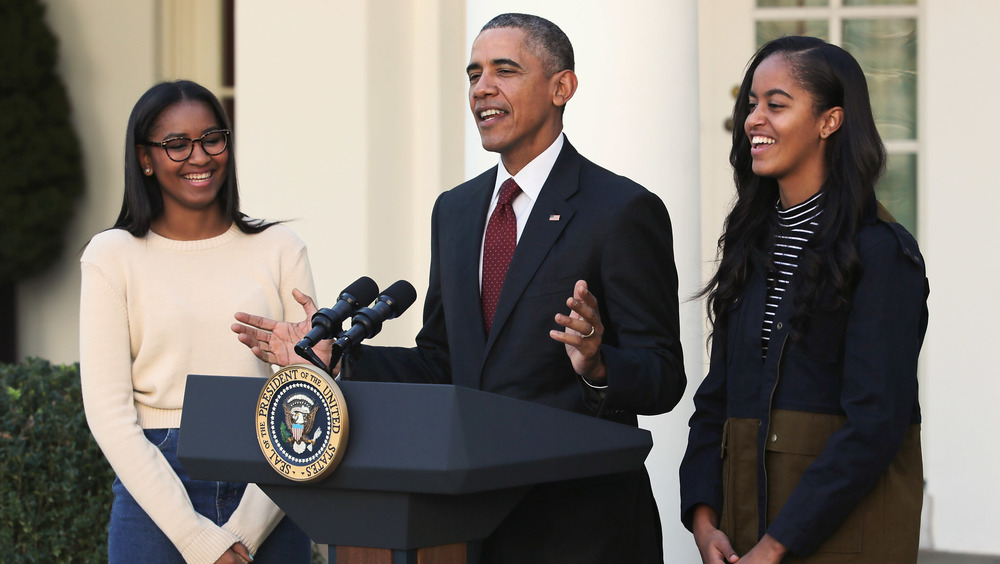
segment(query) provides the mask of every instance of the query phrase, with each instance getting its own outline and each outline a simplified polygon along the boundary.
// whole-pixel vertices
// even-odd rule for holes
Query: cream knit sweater
[[[280,320],[302,320],[303,309],[292,297],[293,287],[315,297],[311,271],[304,243],[288,227],[278,224],[256,235],[242,234],[235,225],[218,237],[196,241],[173,241],[151,233],[140,239],[119,228],[97,234],[83,252],[80,323],[81,374],[84,406],[91,431],[120,480],[189,563],[213,562],[238,540],[254,553],[283,515],[258,487],[250,484],[237,510],[222,528],[195,512],[181,483],[155,445],[145,439],[142,429],[179,427],[187,373],[259,377],[269,377],[272,368],[254,357],[230,329],[235,311],[245,311]]]

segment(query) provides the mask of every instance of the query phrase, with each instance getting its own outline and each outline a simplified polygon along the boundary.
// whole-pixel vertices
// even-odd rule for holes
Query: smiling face
[[[542,61],[527,48],[525,31],[515,28],[484,29],[473,43],[471,58],[467,71],[470,83],[469,92],[470,106],[481,137],[483,147],[490,152],[499,152],[507,170],[514,174],[551,145],[562,129],[562,108],[576,90],[576,77],[572,70],[563,70],[547,77]]]
[[[229,155],[228,149],[217,155],[207,155],[201,143],[195,143],[190,157],[182,162],[176,162],[170,159],[162,147],[150,146],[138,146],[138,154],[145,173],[149,175],[154,175],[160,187],[164,205],[164,216],[186,211],[200,211],[221,212],[215,204],[219,190],[224,186]],[[147,140],[157,142],[179,137],[196,139],[208,132],[224,129],[211,108],[205,103],[185,100],[168,107],[159,116],[150,131]]]
[[[844,112],[837,107],[817,113],[814,104],[814,97],[794,79],[791,65],[783,55],[775,54],[763,60],[755,70],[749,95],[750,112],[744,123],[745,132],[751,143],[752,171],[759,176],[770,177],[777,180],[783,206],[787,207],[804,201],[819,191],[827,175],[826,156],[826,138],[838,129]]]

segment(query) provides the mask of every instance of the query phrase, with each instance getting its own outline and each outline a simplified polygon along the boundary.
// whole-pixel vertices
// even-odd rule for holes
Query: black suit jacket
[[[423,327],[416,338],[416,348],[365,347],[351,365],[351,377],[366,380],[451,383],[636,425],[636,415],[668,412],[680,399],[686,386],[679,335],[677,281],[669,216],[661,200],[639,185],[585,160],[567,140],[531,211],[506,276],[490,335],[484,331],[480,300],[479,261],[486,216],[497,175],[496,167],[438,197],[432,217],[432,256]],[[646,472],[537,487],[484,545],[485,562],[636,562],[661,560],[659,523]],[[549,338],[549,330],[562,328],[553,320],[556,312],[570,313],[565,304],[577,280],[584,279],[598,300],[605,330],[601,352],[607,368],[607,388],[592,389],[576,374],[562,344]]]

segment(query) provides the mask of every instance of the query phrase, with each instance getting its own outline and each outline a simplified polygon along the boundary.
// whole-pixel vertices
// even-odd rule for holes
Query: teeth
[[[206,180],[212,177],[212,172],[204,172],[206,173],[194,174],[195,173],[184,175],[184,178],[190,180],[195,181]]]
[[[753,136],[751,139],[751,143],[755,145],[767,144],[769,145],[775,143],[775,140],[771,138],[762,136]]]
[[[486,119],[491,116],[503,114],[504,112],[500,110],[494,109],[490,109],[482,112],[480,114],[481,119]]]

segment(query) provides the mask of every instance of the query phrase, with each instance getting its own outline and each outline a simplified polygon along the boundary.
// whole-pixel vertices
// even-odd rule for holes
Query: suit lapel
[[[489,352],[517,303],[552,247],[576,212],[568,200],[579,189],[580,156],[567,140],[532,209],[516,249],[504,281],[491,331],[486,344],[486,355]]]
[[[471,196],[460,201],[459,207],[453,218],[454,224],[443,230],[450,239],[442,243],[443,252],[449,249],[454,253],[450,260],[442,261],[442,291],[447,294],[442,299],[453,300],[455,307],[451,309],[462,314],[448,318],[449,331],[457,331],[473,338],[463,340],[471,349],[462,353],[471,364],[469,373],[477,375],[475,382],[461,382],[461,384],[473,387],[478,386],[478,373],[484,357],[484,349],[486,338],[481,304],[479,278],[479,264],[482,238],[485,227],[485,218],[496,180],[496,168],[492,174],[484,177],[481,184],[473,187]],[[456,370],[456,377],[467,372],[464,370]]]

